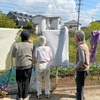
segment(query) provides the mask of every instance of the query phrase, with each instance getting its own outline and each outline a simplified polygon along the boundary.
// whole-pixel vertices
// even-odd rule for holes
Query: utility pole
[[[93,21],[93,16],[92,18],[92,23]]]
[[[78,11],[78,19],[77,26],[77,30],[79,30],[79,26],[80,16],[80,12],[81,0],[79,0],[79,3],[77,5],[79,6]]]

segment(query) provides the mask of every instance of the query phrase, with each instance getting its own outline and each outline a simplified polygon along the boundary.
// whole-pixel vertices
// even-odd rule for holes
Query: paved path
[[[75,100],[76,97],[74,93],[75,93],[75,90],[66,90],[60,91],[62,90],[58,91],[55,90],[53,93],[52,92],[49,99],[46,99],[44,95],[43,96],[41,100]],[[85,95],[86,99],[84,100],[100,100],[100,89],[86,89],[85,91]],[[12,100],[16,100],[16,95],[8,95],[7,98],[3,98],[3,99],[0,97],[0,100]],[[40,100],[38,99],[37,99],[35,95],[33,93],[30,99],[31,100]]]

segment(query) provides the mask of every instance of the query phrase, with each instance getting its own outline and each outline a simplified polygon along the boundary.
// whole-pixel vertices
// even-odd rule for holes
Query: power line
[[[63,14],[68,13],[76,13],[76,12],[64,11],[50,11],[51,14],[52,13],[59,13],[57,14],[61,13],[65,13]],[[49,13],[50,12],[41,11],[28,11],[28,13]],[[1,10],[5,11],[9,11],[11,10],[3,9]]]
[[[96,15],[86,12],[81,12],[81,15],[85,14],[86,15],[84,16],[89,15],[95,16],[100,18],[100,14],[94,14]]]
[[[18,7],[18,6],[25,6],[25,7],[30,7],[30,5],[27,5],[31,3],[26,4],[25,3],[21,5],[18,4],[15,4],[15,3],[9,4],[9,3],[2,3],[1,1],[0,5],[5,5],[6,4],[7,6],[14,6],[15,7],[15,6]],[[45,6],[43,4],[44,4],[44,2],[40,2],[43,3],[42,5],[39,6],[39,5],[37,6],[37,5],[31,5],[31,7],[42,7],[42,8],[45,8],[45,6],[48,6],[49,4],[47,3],[47,4],[45,4]],[[54,3],[53,1],[52,4],[53,6],[58,6],[63,4],[70,4],[66,2],[63,2],[63,3]],[[73,4],[73,2],[70,3]],[[46,2],[45,3],[46,3]],[[43,6],[42,5],[43,5]]]

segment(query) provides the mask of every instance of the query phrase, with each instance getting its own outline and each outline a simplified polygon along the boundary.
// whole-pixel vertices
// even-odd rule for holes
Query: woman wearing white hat
[[[40,100],[42,98],[42,94],[41,90],[42,86],[41,87],[42,81],[42,75],[44,77],[45,83],[45,92],[46,98],[48,98],[50,93],[50,63],[49,63],[52,58],[52,52],[49,46],[45,46],[46,42],[46,38],[44,36],[40,36],[38,39],[38,46],[35,50],[36,65],[36,74],[37,88],[37,96]]]

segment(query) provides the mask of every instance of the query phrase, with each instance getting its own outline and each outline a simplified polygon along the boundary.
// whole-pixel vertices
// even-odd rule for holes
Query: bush
[[[28,22],[26,25],[26,28],[29,29],[34,29],[34,24],[32,22]]]
[[[73,38],[74,37],[75,31],[76,30],[69,30],[68,34],[69,32],[69,39],[70,37]]]

